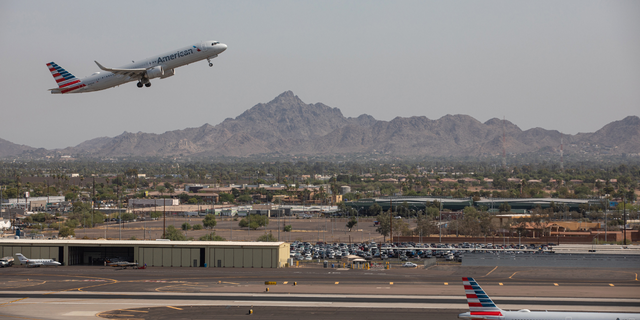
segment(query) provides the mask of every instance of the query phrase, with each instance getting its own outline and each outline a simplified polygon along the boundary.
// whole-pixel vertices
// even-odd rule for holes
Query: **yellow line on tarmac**
[[[484,277],[488,276],[490,274],[495,271],[498,267],[497,265],[496,267],[486,274]]]
[[[171,308],[177,310],[182,310],[184,309],[170,306],[166,306],[167,308]]]
[[[29,318],[16,316],[2,315],[0,313],[0,317],[13,318],[18,319],[35,320],[41,320],[43,319],[35,318]]]
[[[608,284],[612,287],[614,287],[614,284]]]
[[[449,284],[447,283],[446,281],[444,284],[445,286]]]
[[[559,286],[558,283],[554,283],[554,286]]]
[[[23,298],[22,298],[8,302],[0,304],[0,306],[1,306],[12,303],[20,301],[29,298],[27,297]]]
[[[513,279],[511,278],[517,273],[519,272],[515,272],[509,277],[509,279]]]
[[[499,283],[500,286],[503,286],[503,283]]]
[[[340,284],[338,283],[340,282],[335,282],[336,285]]]

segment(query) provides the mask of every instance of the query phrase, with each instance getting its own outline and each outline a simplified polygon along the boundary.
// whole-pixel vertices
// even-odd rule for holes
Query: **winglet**
[[[103,66],[98,62],[94,60],[94,61],[100,69],[104,71],[108,71],[108,69]]]

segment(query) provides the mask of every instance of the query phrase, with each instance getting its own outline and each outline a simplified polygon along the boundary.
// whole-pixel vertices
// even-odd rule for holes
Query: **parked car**
[[[404,262],[406,263],[402,264],[402,267],[406,267],[417,268],[417,264],[410,262]]]

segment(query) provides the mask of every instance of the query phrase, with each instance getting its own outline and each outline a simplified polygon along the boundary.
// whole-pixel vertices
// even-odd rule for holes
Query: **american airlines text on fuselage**
[[[179,58],[180,57],[186,56],[194,53],[193,50],[194,49],[186,49],[188,50],[179,51],[174,54],[169,55],[164,57],[160,57],[158,58],[156,63],[158,64]]]

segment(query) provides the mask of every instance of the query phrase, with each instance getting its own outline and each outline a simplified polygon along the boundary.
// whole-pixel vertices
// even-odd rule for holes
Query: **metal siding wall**
[[[174,267],[178,267],[182,266],[182,257],[181,259],[182,249],[180,248],[172,248],[171,251],[171,262],[170,266]]]
[[[55,260],[56,261],[60,261],[59,252],[59,247],[50,247],[49,250],[49,258],[51,258]]]
[[[40,247],[31,247],[31,256],[28,257],[31,258],[36,259],[40,259],[42,258],[40,254]]]
[[[253,267],[252,258],[253,254],[253,250],[251,249],[245,249],[247,248],[243,249],[243,257],[244,255],[243,263],[243,267],[249,268]]]
[[[237,268],[242,268],[243,266],[243,249],[235,249],[234,247],[234,261],[233,266]]]
[[[256,268],[261,268],[263,267],[262,262],[262,249],[252,249],[253,257],[253,267]]]
[[[270,249],[262,249],[262,255],[263,257],[262,266],[267,268],[271,266],[271,254]]]
[[[144,261],[141,262],[143,265],[146,264],[149,266],[153,266],[154,265],[153,260],[154,262],[154,249],[152,248],[143,248],[144,254]]]
[[[139,264],[140,266],[144,265],[144,248],[138,248],[138,253],[137,260],[136,260]]]
[[[12,256],[13,255],[13,251],[12,247],[4,246],[2,248],[2,257],[8,256]]]
[[[189,266],[193,267],[193,260],[197,260],[197,267],[199,267],[201,263],[200,258],[200,250],[199,248],[195,249],[194,248],[190,249],[191,253],[191,257],[189,261],[191,262],[191,265]]]
[[[181,265],[182,267],[186,267],[190,266],[191,257],[191,253],[189,248],[181,248],[181,256],[182,254]]]
[[[153,248],[153,266],[162,266],[163,256],[163,252],[162,248]]]
[[[216,261],[215,258],[215,249],[213,248],[207,248],[207,249],[209,253],[207,263],[209,268],[210,267],[217,267]]]
[[[279,263],[278,254],[279,250],[273,249],[271,249],[271,253],[272,259],[271,259],[272,261],[271,268],[278,268],[278,261]]]
[[[215,251],[215,261],[211,262],[217,267],[218,266],[217,263],[218,260],[221,260],[221,267],[225,267],[226,266],[225,261],[225,249],[220,248],[216,248]]]
[[[224,260],[222,261],[222,265],[225,267],[233,267],[233,261],[234,263],[233,256],[233,249],[229,249],[224,249]]]
[[[171,255],[172,251],[171,248],[162,248],[163,259],[162,260],[162,266],[167,267],[167,266],[171,266],[172,259]]]
[[[21,247],[21,251],[22,255],[23,255],[28,258],[31,258],[31,247]]]

